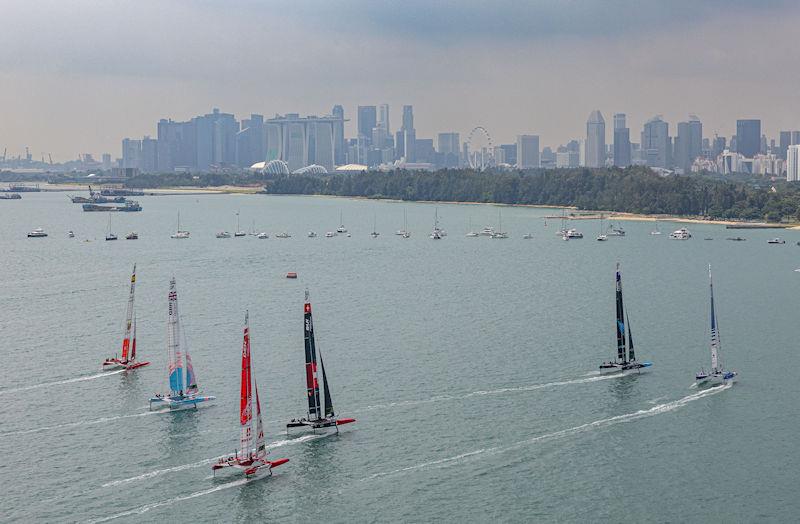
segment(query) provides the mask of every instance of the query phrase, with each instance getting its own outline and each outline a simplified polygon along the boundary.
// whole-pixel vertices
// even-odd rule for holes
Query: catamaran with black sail
[[[709,276],[710,304],[710,339],[711,361],[711,369],[709,373],[703,369],[695,376],[696,385],[716,385],[733,382],[738,374],[736,371],[727,371],[723,368],[719,354],[721,346],[715,309],[712,274],[710,265],[708,266]]]
[[[150,411],[156,408],[166,408],[173,410],[196,409],[198,404],[215,400],[215,396],[204,396],[200,394],[197,377],[194,371],[187,346],[183,351],[181,345],[182,332],[178,308],[176,284],[174,276],[170,282],[168,298],[168,372],[169,394],[157,394],[149,400]]]
[[[308,406],[308,413],[306,418],[294,419],[287,424],[287,433],[292,430],[298,430],[311,431],[315,433],[338,433],[338,426],[355,422],[354,418],[338,418],[335,413],[321,353],[316,347],[312,316],[312,310],[308,291],[306,291],[304,309],[304,330],[306,383]],[[320,393],[317,372],[317,357],[321,371],[324,397]]]
[[[633,339],[627,312],[624,306],[621,281],[621,274],[618,262],[616,268],[616,322],[617,356],[616,360],[605,362],[599,366],[600,374],[621,373],[638,373],[653,365],[651,362],[640,362],[636,361]]]
[[[246,311],[245,316],[241,366],[241,388],[239,418],[240,432],[240,448],[232,455],[220,458],[211,468],[215,475],[217,471],[229,468],[233,471],[241,472],[247,477],[266,474],[272,475],[272,468],[286,463],[289,459],[284,458],[268,461],[260,403],[256,380],[252,368],[249,323],[249,315]],[[255,417],[252,415],[255,403]]]
[[[134,264],[130,282],[130,286],[129,297],[126,312],[125,328],[122,345],[121,357],[115,356],[112,358],[108,358],[103,362],[102,367],[103,371],[132,370],[149,364],[149,362],[141,362],[136,360],[136,319],[134,309],[134,300],[136,276],[136,265]]]

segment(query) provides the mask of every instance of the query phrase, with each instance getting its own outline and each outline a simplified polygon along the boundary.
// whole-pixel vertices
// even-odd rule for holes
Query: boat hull
[[[708,374],[702,373],[696,375],[695,383],[698,387],[705,386],[710,387],[735,382],[738,375],[738,372],[726,371]]]
[[[103,362],[102,367],[103,371],[132,370],[151,364],[149,362],[127,361],[127,363],[120,361],[117,359],[110,359]]]
[[[618,363],[602,364],[599,369],[601,375],[618,374],[638,374],[647,371],[652,366],[652,362],[635,362],[624,364]]]
[[[355,419],[349,418],[342,419],[332,418],[310,421],[305,419],[293,420],[286,425],[287,433],[293,434],[304,433],[308,433],[324,435],[329,434],[335,434],[339,432],[339,426],[355,422]]]
[[[177,411],[191,409],[197,409],[199,404],[211,402],[217,398],[213,396],[201,396],[184,396],[183,397],[173,396],[154,397],[149,400],[149,407],[150,411],[161,410]]]

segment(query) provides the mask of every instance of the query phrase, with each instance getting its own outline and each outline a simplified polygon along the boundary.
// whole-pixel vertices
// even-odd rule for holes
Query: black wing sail
[[[621,280],[621,276],[619,268],[619,264],[617,264],[616,277],[616,324],[617,346],[618,353],[617,358],[621,361],[625,361],[626,344],[625,337],[625,323],[623,302]]]
[[[322,373],[322,377],[324,397],[324,414],[325,418],[332,417],[335,415],[331,396],[322,357],[321,353],[320,351],[319,357],[320,361],[320,365]]]
[[[316,366],[316,355],[311,306],[306,291],[306,300],[304,306],[305,361],[307,388],[309,419],[320,419],[320,397]]]
[[[636,360],[635,355],[634,348],[634,344],[630,324],[629,318],[626,310],[626,317],[628,336],[628,349],[629,361],[632,362]]]

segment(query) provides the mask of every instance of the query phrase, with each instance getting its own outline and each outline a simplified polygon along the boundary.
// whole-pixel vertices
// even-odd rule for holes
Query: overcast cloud
[[[614,112],[627,112],[634,141],[644,120],[662,113],[672,126],[692,112],[702,119],[706,134],[733,134],[737,117],[763,118],[763,129],[772,136],[780,129],[800,129],[797,90],[800,80],[796,27],[800,27],[800,3],[783,1],[712,0],[708,1],[548,0],[535,2],[454,0],[389,2],[261,1],[39,1],[5,0],[0,17],[0,145],[17,155],[27,144],[35,154],[50,152],[61,161],[83,152],[118,154],[123,136],[155,135],[155,122],[164,116],[182,120],[217,107],[240,118],[252,113],[326,113],[338,102],[352,119],[358,104],[391,104],[393,127],[399,123],[401,104],[414,104],[418,137],[433,137],[437,131],[467,132],[478,124],[488,128],[497,142],[511,141],[517,133],[539,133],[543,144],[554,146],[585,134],[585,121],[591,109],[600,109],[609,123]]]

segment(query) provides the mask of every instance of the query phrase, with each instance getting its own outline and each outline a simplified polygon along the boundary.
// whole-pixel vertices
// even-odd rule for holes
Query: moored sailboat
[[[734,371],[725,371],[722,365],[719,353],[721,346],[715,309],[713,289],[713,282],[710,263],[708,267],[709,273],[710,311],[710,340],[711,362],[711,369],[709,373],[702,369],[696,375],[695,380],[697,385],[717,385],[734,381],[738,373]]]
[[[249,325],[249,315],[246,311],[245,318],[241,366],[241,388],[239,416],[240,434],[240,448],[232,455],[220,458],[211,468],[215,475],[218,470],[232,468],[248,477],[264,474],[272,474],[272,468],[288,462],[289,459],[282,458],[271,461],[266,459],[268,454],[266,448],[261,409],[257,385],[252,366]],[[253,416],[253,406],[255,402],[255,416]]]
[[[617,373],[637,373],[651,366],[652,362],[640,362],[636,361],[634,346],[630,324],[623,302],[623,298],[621,282],[621,275],[619,267],[619,263],[616,265],[616,328],[617,350],[617,357],[614,361],[605,362],[599,366],[599,370],[601,374]]]
[[[330,433],[339,431],[338,426],[355,422],[354,418],[338,418],[335,413],[321,353],[316,347],[313,324],[311,304],[308,291],[306,291],[304,307],[304,332],[305,354],[306,385],[308,405],[308,416],[300,419],[294,419],[287,424],[287,433],[291,430],[300,430],[311,431],[315,433]],[[317,358],[319,358],[319,364],[322,374],[323,395],[320,394],[317,372]]]
[[[136,360],[136,319],[134,309],[135,283],[136,281],[136,265],[134,264],[130,282],[131,282],[127,307],[126,311],[125,330],[122,345],[122,353],[120,357],[107,358],[103,363],[101,368],[105,371],[113,371],[122,369],[127,370],[132,370],[149,364],[149,362],[140,362]]]
[[[166,407],[170,410],[196,409],[198,404],[215,400],[217,397],[200,395],[197,377],[194,371],[189,353],[188,347],[182,350],[180,340],[182,333],[178,308],[176,284],[174,276],[170,282],[170,287],[168,297],[168,373],[169,393],[163,394],[157,394],[149,400],[149,409]]]

